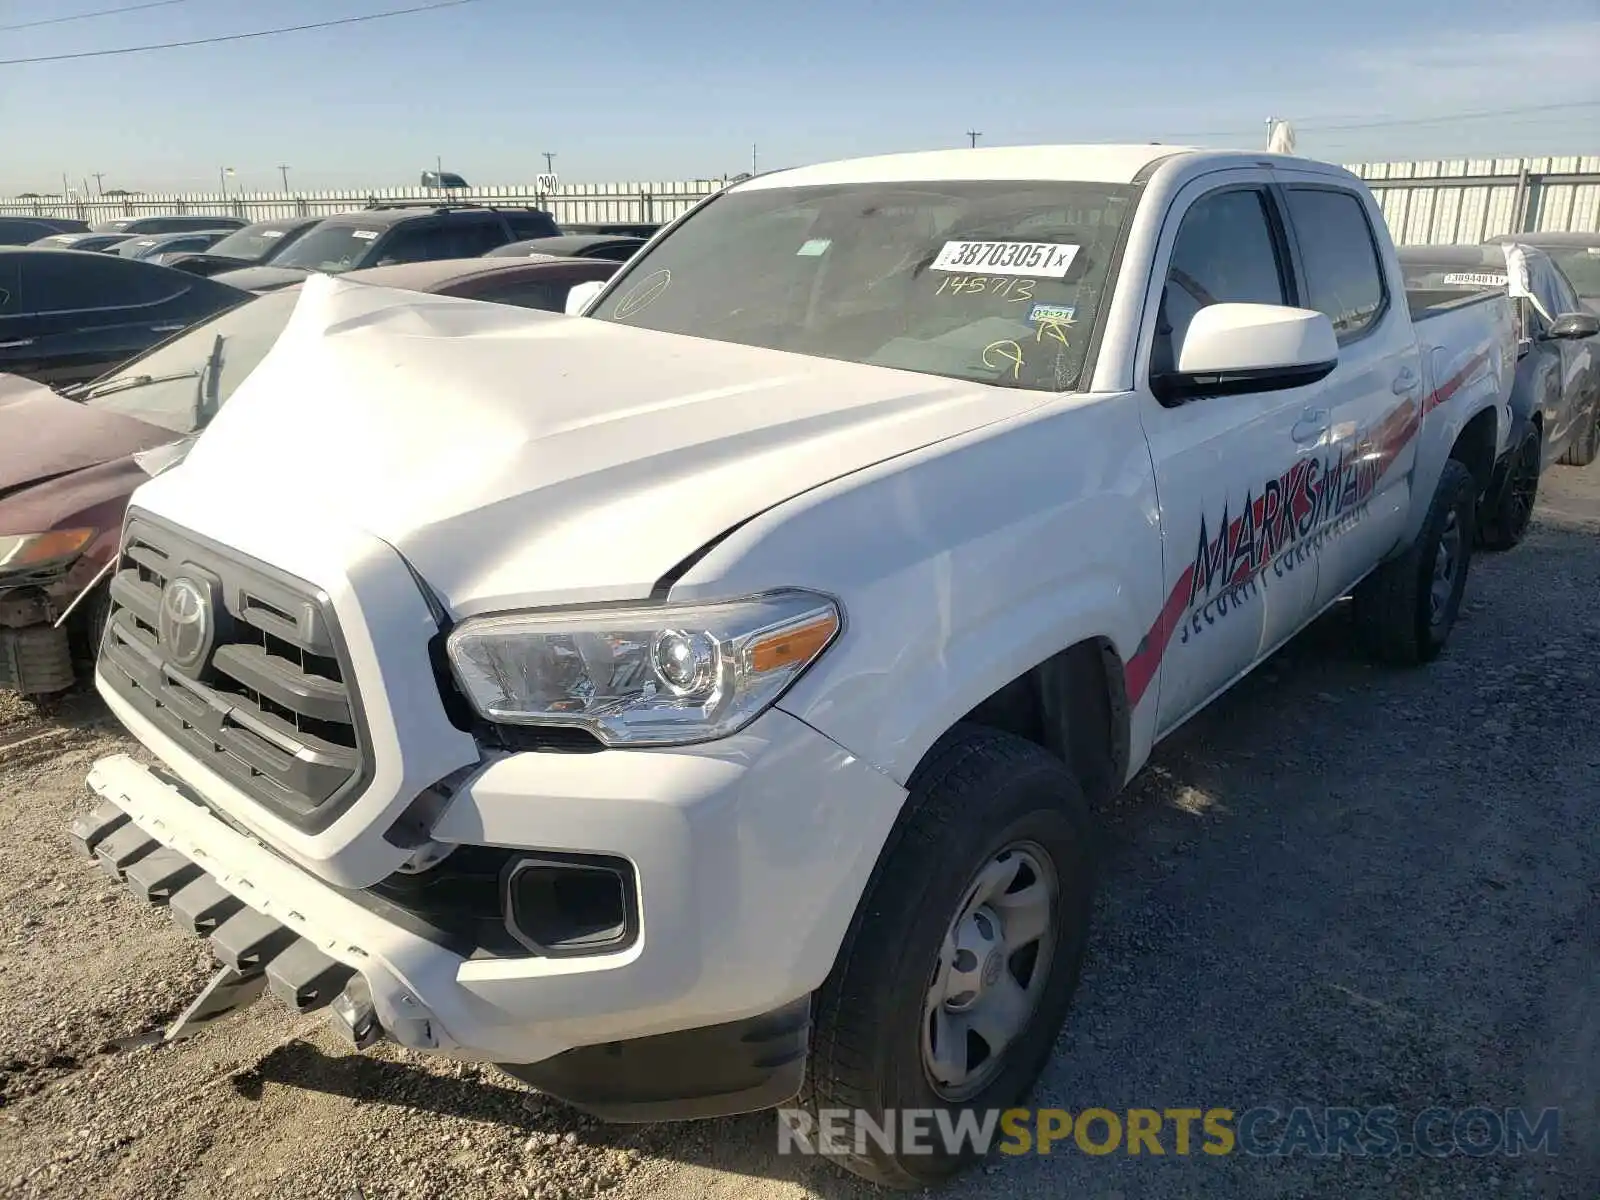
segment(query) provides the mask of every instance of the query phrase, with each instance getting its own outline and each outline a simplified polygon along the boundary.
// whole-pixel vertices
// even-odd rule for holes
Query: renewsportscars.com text
[[[1091,1155],[1244,1155],[1256,1157],[1482,1157],[1557,1153],[1560,1129],[1560,1110],[1431,1107],[1408,1115],[1389,1105],[1372,1108],[1255,1106],[1241,1111],[1230,1108],[1031,1109],[987,1110],[905,1109],[876,1114],[851,1109],[778,1110],[778,1150],[785,1154],[865,1154],[873,1146],[891,1154],[998,1152],[1013,1155],[1076,1152]]]

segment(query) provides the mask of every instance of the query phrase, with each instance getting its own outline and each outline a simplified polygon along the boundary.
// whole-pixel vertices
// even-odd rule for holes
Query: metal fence
[[[1509,232],[1556,231],[1600,232],[1600,157],[1553,157],[1352,164],[1349,169],[1363,177],[1379,199],[1390,231],[1399,244],[1476,244],[1492,236]]]
[[[472,203],[538,207],[550,211],[559,224],[656,223],[674,219],[705,196],[725,186],[721,180],[696,180],[563,185],[548,193],[534,185],[476,188],[446,192],[421,187],[313,192],[221,194],[140,194],[112,197],[24,196],[0,202],[0,216],[51,216],[73,218],[92,223],[125,217],[183,214],[231,216],[250,221],[299,216],[323,216],[363,208],[373,201],[435,199],[443,203]]]
[[[1377,194],[1392,234],[1399,243],[1476,243],[1496,234],[1515,231],[1600,230],[1600,156],[1443,160],[1349,165]],[[225,214],[252,221],[300,215],[326,215],[363,207],[373,200],[444,198],[444,192],[413,188],[294,193],[143,195],[92,198],[26,197],[0,201],[0,215],[52,215],[94,222],[120,217],[171,214]],[[562,225],[667,222],[725,184],[720,180],[568,184],[548,193],[535,185],[479,188],[449,193],[450,200],[547,208]]]

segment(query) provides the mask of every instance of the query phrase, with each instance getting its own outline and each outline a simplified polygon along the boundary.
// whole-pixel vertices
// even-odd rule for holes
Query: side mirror
[[[1570,312],[1559,315],[1549,328],[1547,336],[1552,339],[1578,339],[1590,337],[1600,333],[1600,315],[1587,312]]]
[[[591,280],[574,285],[568,292],[563,312],[567,315],[582,316],[590,303],[606,286],[606,280]]]
[[[1330,320],[1320,312],[1284,306],[1241,303],[1218,303],[1199,309],[1185,333],[1176,370],[1154,377],[1153,386],[1162,403],[1180,403],[1203,396],[1244,394],[1306,386],[1327,376],[1338,365],[1338,343]]]

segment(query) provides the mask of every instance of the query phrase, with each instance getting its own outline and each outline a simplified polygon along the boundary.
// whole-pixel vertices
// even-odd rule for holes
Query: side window
[[[180,275],[152,269],[147,265],[114,256],[92,256],[62,255],[57,262],[54,256],[41,256],[28,262],[26,270],[30,309],[40,313],[118,308],[161,303],[183,292],[188,282]]]
[[[21,288],[20,271],[16,262],[0,258],[0,317],[19,315],[24,311],[21,298]]]
[[[520,213],[505,213],[515,240],[549,236],[556,236],[559,232],[553,220],[548,214],[540,212]]]
[[[373,263],[364,265],[384,265],[428,261],[451,256],[445,229],[437,224],[423,225],[406,225],[393,230],[380,244]]]
[[[1152,375],[1175,370],[1190,322],[1202,307],[1222,302],[1284,304],[1290,300],[1265,192],[1254,188],[1222,191],[1202,197],[1184,214],[1174,246],[1160,307],[1151,364]]]
[[[1380,255],[1361,199],[1349,192],[1325,188],[1291,187],[1287,189],[1290,218],[1294,226],[1305,269],[1308,306],[1327,315],[1341,341],[1365,332],[1381,318],[1387,296]]]
[[[449,248],[449,257],[479,257],[489,250],[506,243],[509,239],[506,229],[495,218],[478,218],[458,221],[447,224]]]
[[[492,287],[486,288],[476,293],[472,298],[484,301],[551,312],[563,312],[567,294],[573,284],[550,282],[522,282],[499,289]]]

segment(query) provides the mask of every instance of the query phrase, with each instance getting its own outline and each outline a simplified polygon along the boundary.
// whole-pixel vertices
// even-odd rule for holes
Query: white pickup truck
[[[383,1036],[411,1048],[491,1063],[611,1120],[646,1120],[747,1111],[788,1102],[864,1110],[1004,1108],[1025,1095],[1045,1062],[1074,992],[1091,904],[1090,807],[1125,785],[1162,738],[1342,597],[1353,595],[1353,630],[1385,661],[1416,664],[1436,656],[1455,622],[1471,555],[1475,501],[1504,444],[1516,343],[1503,294],[1412,315],[1378,207],[1354,175],[1301,158],[1144,145],[989,149],[875,157],[759,176],[722,191],[656,237],[578,318],[312,278],[283,336],[180,465],[140,487],[127,518],[97,674],[99,693],[159,763],[117,754],[97,762],[73,833],[81,849],[212,944],[223,966],[176,1033],[271,989],[304,1011],[324,1006],[357,1047]],[[917,1186],[955,1171],[968,1153],[917,1155],[871,1145],[845,1165],[890,1185]]]

